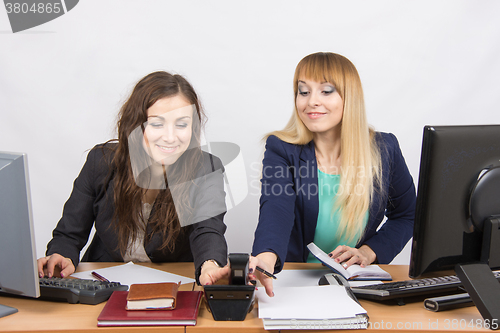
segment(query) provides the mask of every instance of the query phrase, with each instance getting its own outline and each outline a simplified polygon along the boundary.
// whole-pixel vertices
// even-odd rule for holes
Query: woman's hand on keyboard
[[[51,277],[55,275],[59,275],[64,278],[70,275],[75,272],[75,267],[70,259],[62,256],[56,253],[37,259],[38,270],[39,276],[42,277],[46,276]],[[56,273],[59,271],[59,274]]]

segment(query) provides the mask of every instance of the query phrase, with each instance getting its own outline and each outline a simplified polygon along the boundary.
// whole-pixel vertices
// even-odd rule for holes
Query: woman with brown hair
[[[263,164],[259,222],[255,234],[250,269],[253,273],[250,279],[259,278],[265,287],[268,295],[273,295],[271,279],[258,272],[254,272],[256,266],[275,273],[281,270],[285,261],[300,262],[319,262],[308,252],[307,245],[313,242],[346,268],[353,264],[365,266],[375,262],[387,264],[401,251],[412,235],[416,195],[413,181],[401,152],[397,139],[393,134],[374,131],[367,123],[361,80],[354,65],[346,58],[338,54],[328,52],[311,54],[302,59],[296,67],[293,85],[295,101],[295,109],[285,129],[270,133],[267,138]],[[385,216],[387,221],[382,225]]]
[[[53,276],[55,265],[61,269],[61,276],[66,277],[73,273],[80,260],[80,252],[86,243],[93,224],[97,232],[81,261],[121,261],[156,262],[194,261],[196,280],[202,284],[211,284],[229,273],[226,265],[227,245],[224,236],[226,227],[222,220],[226,211],[222,163],[218,158],[202,151],[200,147],[201,128],[205,119],[199,100],[192,86],[181,75],[173,75],[166,72],[154,72],[140,80],[121,109],[117,126],[119,138],[96,146],[89,152],[87,160],[74,184],[72,193],[65,205],[62,217],[54,231],[52,240],[48,243],[46,257],[38,259],[39,276]]]

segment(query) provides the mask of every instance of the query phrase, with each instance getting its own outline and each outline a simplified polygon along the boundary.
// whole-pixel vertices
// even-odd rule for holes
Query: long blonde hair
[[[338,241],[343,236],[346,241],[350,241],[358,237],[357,242],[364,233],[364,222],[365,216],[369,209],[373,194],[376,189],[382,189],[382,178],[380,149],[375,139],[375,131],[369,127],[366,116],[362,86],[358,73],[354,65],[346,58],[338,54],[321,52],[308,55],[300,61],[296,68],[293,82],[294,98],[297,98],[299,78],[319,82],[328,82],[333,84],[343,101],[343,116],[341,124],[341,155],[340,186],[332,211],[339,209],[341,213],[338,231],[342,231],[335,237]],[[274,135],[286,142],[299,145],[308,144],[313,138],[313,134],[303,123],[295,106],[292,116],[284,129],[270,133],[266,136]]]

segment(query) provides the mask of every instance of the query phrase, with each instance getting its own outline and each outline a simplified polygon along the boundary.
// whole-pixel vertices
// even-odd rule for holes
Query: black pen
[[[258,266],[256,266],[256,270],[271,278],[276,279],[278,278],[274,275],[265,270]]]
[[[104,282],[109,282],[109,280],[104,277],[96,272],[94,271],[91,272],[92,276],[93,276],[98,280]]]

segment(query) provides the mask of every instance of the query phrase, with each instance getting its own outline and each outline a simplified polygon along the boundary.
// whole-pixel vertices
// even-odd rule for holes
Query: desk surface
[[[233,332],[243,330],[247,332],[264,332],[262,321],[258,317],[257,309],[253,309],[242,322],[228,322],[214,321],[211,315],[202,304],[196,326],[162,327],[111,327],[97,328],[97,318],[105,303],[90,305],[60,303],[37,300],[6,297],[0,297],[0,304],[16,307],[20,312],[0,319],[0,332],[37,332],[48,331],[52,332],[63,331],[88,332],[105,331],[110,332],[139,331],[157,332],[161,331],[197,333],[220,332]],[[483,328],[483,319],[475,307],[471,307],[435,313],[424,309],[422,302],[410,303],[403,306],[360,300],[361,304],[366,310],[370,318],[370,329],[380,332],[396,332],[400,331],[411,332],[442,331],[491,331]],[[194,278],[194,269],[192,263],[166,263],[162,264],[143,264],[147,266]],[[383,265],[382,267],[392,275],[394,280],[408,280],[408,265]],[[112,266],[117,263],[81,263],[77,271],[83,271]],[[286,263],[284,269],[318,269],[322,265],[314,264]],[[194,288],[200,288],[190,284],[181,286],[181,290],[190,290]]]

